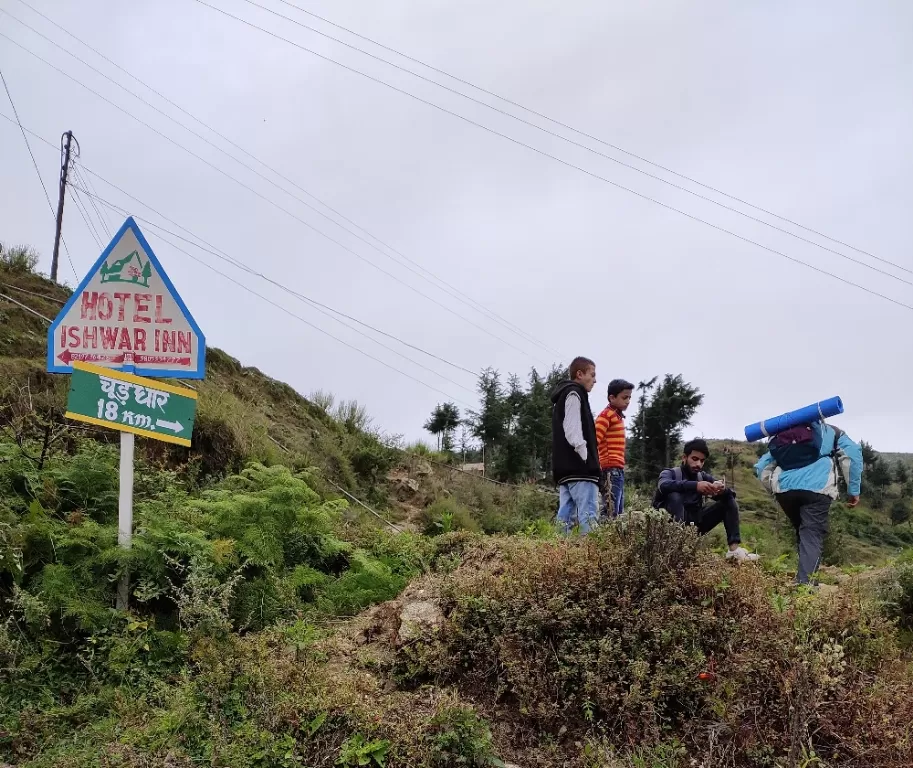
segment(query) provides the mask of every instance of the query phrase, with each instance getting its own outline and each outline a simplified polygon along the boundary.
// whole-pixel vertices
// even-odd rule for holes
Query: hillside
[[[390,521],[413,527],[426,524],[422,512],[439,497],[454,498],[478,519],[467,525],[489,531],[514,531],[547,514],[546,496],[536,497],[527,489],[519,500],[513,490],[466,475],[394,449],[376,433],[364,430],[355,407],[356,421],[345,425],[288,386],[244,365],[219,349],[208,349],[206,379],[191,385],[201,393],[191,452],[141,440],[140,449],[148,460],[191,465],[200,478],[239,471],[250,461],[317,467],[329,480],[372,505],[379,506]],[[26,383],[31,394],[51,399],[38,401],[60,419],[65,398],[65,378],[44,373],[46,322],[25,309],[0,299],[0,377],[3,401],[18,400]],[[754,479],[750,468],[756,460],[755,446],[740,441],[712,440],[717,474],[725,474],[738,491],[746,523],[744,532],[747,543],[768,557],[792,557],[792,538],[775,506]],[[906,546],[913,546],[913,533],[908,526],[892,526],[888,509],[875,510],[865,501],[854,511],[838,505],[828,561],[834,565],[880,564]],[[67,290],[28,270],[3,273],[0,292],[51,319],[69,295]],[[535,507],[508,522],[496,511],[497,507]],[[913,462],[912,454],[886,454],[883,460]],[[735,467],[725,467],[723,451],[730,451],[735,458]],[[97,440],[112,440],[111,434],[92,429]]]
[[[192,448],[185,450],[138,440],[134,547],[128,553],[117,547],[117,449],[110,433],[62,421],[67,378],[44,374],[45,320],[0,298],[0,758],[0,762],[37,768],[257,767],[482,768],[486,766],[597,768],[809,768],[900,768],[913,762],[913,671],[907,649],[913,624],[913,560],[907,554],[883,569],[831,568],[824,579],[840,584],[826,597],[790,587],[791,540],[774,507],[751,476],[755,447],[733,441],[715,442],[716,471],[735,486],[745,509],[745,541],[764,555],[760,566],[734,567],[693,535],[659,514],[636,515],[583,539],[560,539],[551,524],[555,496],[544,488],[501,486],[388,444],[353,406],[332,415],[284,385],[214,349],[209,351]],[[889,527],[883,512],[837,510],[827,558],[837,566],[886,562],[906,540],[908,526]],[[50,319],[67,296],[63,290],[26,270],[0,269],[0,293]],[[130,610],[114,611],[115,585],[126,574],[130,579]],[[645,496],[633,490],[631,507],[645,509]]]
[[[279,463],[318,468],[327,482],[323,489],[332,496],[340,488],[383,510],[385,517],[406,527],[424,524],[420,513],[442,495],[455,499],[474,510],[480,526],[487,530],[516,529],[541,516],[544,496],[527,489],[519,491],[485,481],[396,448],[383,435],[368,428],[365,415],[356,403],[343,403],[342,414],[325,411],[287,385],[241,363],[217,348],[208,348],[206,379],[198,382],[173,382],[197,389],[200,401],[190,451],[147,440],[138,441],[137,452],[147,461],[185,469],[199,482],[241,470],[248,462]],[[68,289],[28,270],[0,271],[0,293],[26,306],[0,299],[0,405],[17,413],[19,425],[38,438],[49,420],[60,427],[61,435],[79,433],[107,443],[116,439],[115,433],[62,422],[68,378],[45,373],[47,322],[36,314],[53,319],[70,294]],[[496,509],[511,508],[523,507],[517,520],[507,521]],[[22,413],[22,403],[29,403],[30,414]]]

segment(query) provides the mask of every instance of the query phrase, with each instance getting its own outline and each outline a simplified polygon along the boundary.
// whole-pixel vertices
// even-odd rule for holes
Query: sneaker
[[[744,547],[738,547],[737,549],[726,552],[726,559],[731,559],[739,561],[756,561],[760,559],[759,555],[753,553],[749,553]]]

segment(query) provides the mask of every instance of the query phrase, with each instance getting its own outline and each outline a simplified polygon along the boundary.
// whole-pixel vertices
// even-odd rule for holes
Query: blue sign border
[[[140,366],[104,366],[112,369],[147,377],[189,379],[203,379],[205,375],[205,363],[206,343],[204,335],[178,293],[131,215],[127,219],[69,299],[48,330],[47,371],[51,373],[72,373],[72,365],[57,364],[54,355],[54,340],[56,331],[65,316],[80,297],[91,279],[101,267],[128,229],[132,231],[143,248],[196,335],[198,340],[197,371],[193,372],[182,370],[147,369]]]

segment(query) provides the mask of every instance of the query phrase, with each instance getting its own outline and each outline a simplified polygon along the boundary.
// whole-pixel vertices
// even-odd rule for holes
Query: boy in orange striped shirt
[[[634,385],[624,379],[614,379],[608,386],[608,405],[595,420],[596,433],[601,472],[602,509],[601,513],[603,518],[613,518],[622,514],[624,501],[625,437],[624,414],[631,402]]]

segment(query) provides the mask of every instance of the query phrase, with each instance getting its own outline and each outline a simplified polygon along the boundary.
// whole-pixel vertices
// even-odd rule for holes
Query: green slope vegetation
[[[540,488],[498,486],[395,448],[370,428],[357,405],[330,414],[292,389],[211,349],[192,449],[138,441],[134,546],[128,553],[117,547],[117,445],[109,432],[63,423],[66,378],[44,374],[45,320],[0,298],[0,762],[37,768],[196,766],[431,768],[504,765],[621,768],[872,766],[896,768],[913,764],[913,674],[907,648],[913,621],[913,559],[903,556],[886,568],[854,575],[830,574],[841,585],[826,597],[795,591],[788,582],[789,536],[750,473],[753,447],[728,443],[736,456],[726,474],[744,502],[748,539],[766,556],[759,566],[736,567],[661,515],[636,516],[582,540],[559,540],[550,524],[555,498]],[[885,561],[903,543],[906,526],[889,526],[884,512],[839,510],[828,558],[842,564]],[[50,318],[67,296],[63,289],[0,257],[0,293]],[[130,610],[114,610],[116,584],[125,573],[130,577]],[[378,516],[348,499],[341,489],[367,502]]]

